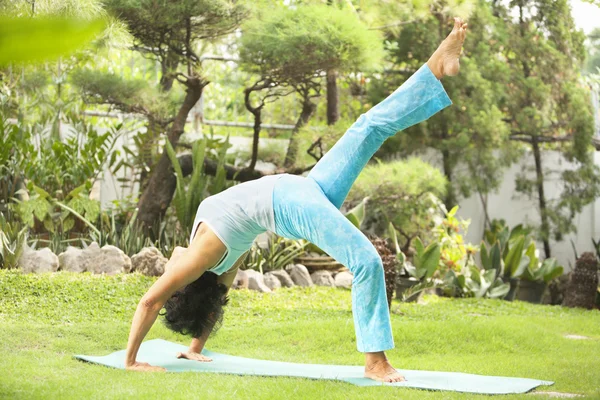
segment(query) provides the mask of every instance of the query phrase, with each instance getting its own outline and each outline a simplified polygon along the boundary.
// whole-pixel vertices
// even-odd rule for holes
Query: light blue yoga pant
[[[313,243],[353,272],[352,293],[352,305],[358,351],[363,352],[374,352],[387,350],[394,347],[381,258],[366,236],[349,221],[339,210],[356,178],[373,155],[387,138],[404,129],[425,120],[451,103],[442,85],[425,64],[399,88],[382,102],[361,116],[317,164],[307,177],[285,175],[276,182],[273,193],[273,205],[275,221],[275,233],[281,236],[294,239],[305,239]]]

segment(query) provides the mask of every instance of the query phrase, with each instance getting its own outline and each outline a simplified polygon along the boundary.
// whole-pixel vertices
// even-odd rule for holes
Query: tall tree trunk
[[[262,112],[262,107],[258,107],[253,115],[254,115],[253,138],[251,161],[248,167],[249,170],[254,170],[256,166],[258,154],[259,138],[261,128],[262,118],[261,120]]]
[[[454,193],[452,172],[452,167],[450,157],[450,152],[447,150],[442,150],[443,164],[443,171],[446,178],[448,182],[447,191],[444,201],[446,207],[448,211],[456,205],[456,198]]]
[[[147,187],[142,194],[138,204],[139,209],[138,216],[138,222],[152,235],[152,229],[157,222],[161,220],[171,202],[174,192],[176,184],[176,178],[174,175],[172,166],[165,149],[157,164],[154,167],[148,181]],[[168,133],[168,139],[174,148],[178,142],[181,135],[184,131],[186,120],[189,113],[200,97],[203,89],[206,86],[207,82],[199,78],[194,77],[188,79],[186,83],[186,96]]]
[[[541,229],[543,237],[543,241],[546,258],[551,258],[551,251],[549,243],[549,224],[547,212],[547,207],[544,186],[544,180],[541,157],[541,153],[538,141],[537,140],[537,136],[532,136],[532,145],[536,169],[536,183],[539,201],[541,224]]]
[[[316,105],[309,100],[306,96],[303,100],[302,109],[301,113],[293,130],[292,131],[288,148],[284,163],[284,167],[287,168],[291,167],[295,164],[297,156],[298,150],[298,143],[296,139],[296,136],[299,130],[305,125],[316,110]]]
[[[252,147],[251,162],[247,168],[250,172],[254,170],[257,162],[259,141],[262,121],[262,109],[264,106],[264,101],[260,103],[257,107],[253,107],[250,100],[250,96],[254,90],[262,90],[259,88],[257,89],[257,85],[254,85],[253,87],[245,89],[244,94],[245,94],[244,99],[245,105],[248,111],[253,114],[254,119],[253,132],[253,140]]]
[[[544,180],[541,157],[541,153],[537,136],[534,133],[531,137],[531,143],[534,155],[536,171],[536,183],[538,195],[538,200],[540,209],[541,229],[545,254],[547,258],[551,257],[551,252],[549,242],[549,222],[547,212],[547,207],[544,186]],[[517,1],[519,12],[520,35],[523,40],[525,38],[526,26],[524,19],[524,5],[522,0]],[[531,71],[526,59],[522,58],[521,64],[523,69],[524,75],[526,79],[530,77]],[[527,105],[531,104],[529,98],[529,94],[527,91]]]
[[[162,127],[150,114],[146,125],[147,133],[147,140],[143,143],[142,147],[138,148],[141,164],[142,162],[142,169],[140,173],[139,191],[143,192],[147,186],[149,174],[152,169],[153,165],[154,154],[153,153],[155,144],[162,132]]]
[[[337,78],[338,74],[336,70],[331,69],[327,71],[327,121],[328,125],[332,125],[336,123],[339,119],[339,96],[337,84]]]
[[[483,229],[485,235],[485,230],[491,227],[491,221],[488,210],[488,195],[486,192],[485,194],[478,190],[478,194],[483,207],[484,215],[484,227],[483,225],[484,231]],[[484,240],[484,237],[482,237],[482,240]]]
[[[172,87],[174,80],[175,76],[175,72],[177,68],[178,64],[178,56],[169,53],[166,58],[162,60],[161,65],[161,77],[159,85],[162,92],[168,92]]]
[[[140,173],[140,184],[139,188],[140,192],[144,192],[148,181],[149,174],[153,167],[153,160],[154,156],[153,151],[157,140],[162,132],[163,128],[156,120],[149,116],[146,126],[147,132],[147,140],[143,143],[143,147],[138,149],[141,153],[140,156],[143,167]],[[170,53],[161,61],[161,76],[159,84],[160,91],[164,93],[171,90],[174,80],[175,74],[178,64],[178,57]]]

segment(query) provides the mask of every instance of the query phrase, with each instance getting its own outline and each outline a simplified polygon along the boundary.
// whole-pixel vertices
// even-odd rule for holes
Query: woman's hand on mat
[[[177,358],[182,358],[195,361],[204,362],[210,362],[213,360],[212,359],[199,353],[189,351],[187,352],[178,352],[177,354]]]
[[[141,371],[157,372],[161,372],[166,371],[166,368],[161,367],[157,366],[151,366],[150,364],[143,362],[135,362],[134,364],[126,366],[126,370]]]

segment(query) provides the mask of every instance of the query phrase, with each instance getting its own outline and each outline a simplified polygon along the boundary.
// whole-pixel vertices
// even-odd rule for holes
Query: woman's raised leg
[[[439,80],[444,74],[458,74],[458,60],[465,34],[466,24],[459,19],[455,19],[455,25],[452,32],[436,51],[427,64],[422,67],[391,95],[359,118],[317,164],[310,172],[309,177],[317,182],[331,203],[339,209],[347,196],[352,185],[364,167],[387,138],[406,128],[425,120],[452,103]]]

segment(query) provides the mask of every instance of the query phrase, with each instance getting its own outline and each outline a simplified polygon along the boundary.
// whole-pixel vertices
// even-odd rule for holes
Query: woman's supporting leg
[[[402,130],[425,120],[452,103],[439,80],[445,74],[458,74],[458,59],[465,35],[466,25],[459,19],[455,19],[455,27],[451,34],[440,46],[425,66],[424,65],[399,88],[383,101],[361,116],[325,155],[310,172],[309,177],[316,181],[330,201],[339,209],[347,196],[352,185],[364,167],[387,138]]]
[[[394,348],[388,305],[386,295],[384,273],[381,258],[367,237],[332,205],[313,180],[294,176],[287,176],[280,179],[275,187],[274,200],[276,231],[278,235],[290,238],[302,238],[314,243],[339,262],[350,269],[354,276],[352,286],[352,304],[357,344],[359,352],[378,352]]]
[[[338,261],[349,268],[353,274],[352,291],[352,309],[358,350],[365,353],[365,376],[372,379],[389,382],[403,381],[404,377],[395,370],[388,361],[384,351],[394,347],[388,304],[386,296],[384,272],[381,259],[375,248],[360,230],[350,223],[329,200],[315,181],[311,179],[290,175],[281,178],[276,184],[273,198],[275,215],[275,232],[279,235],[290,238],[303,238],[317,245]]]

